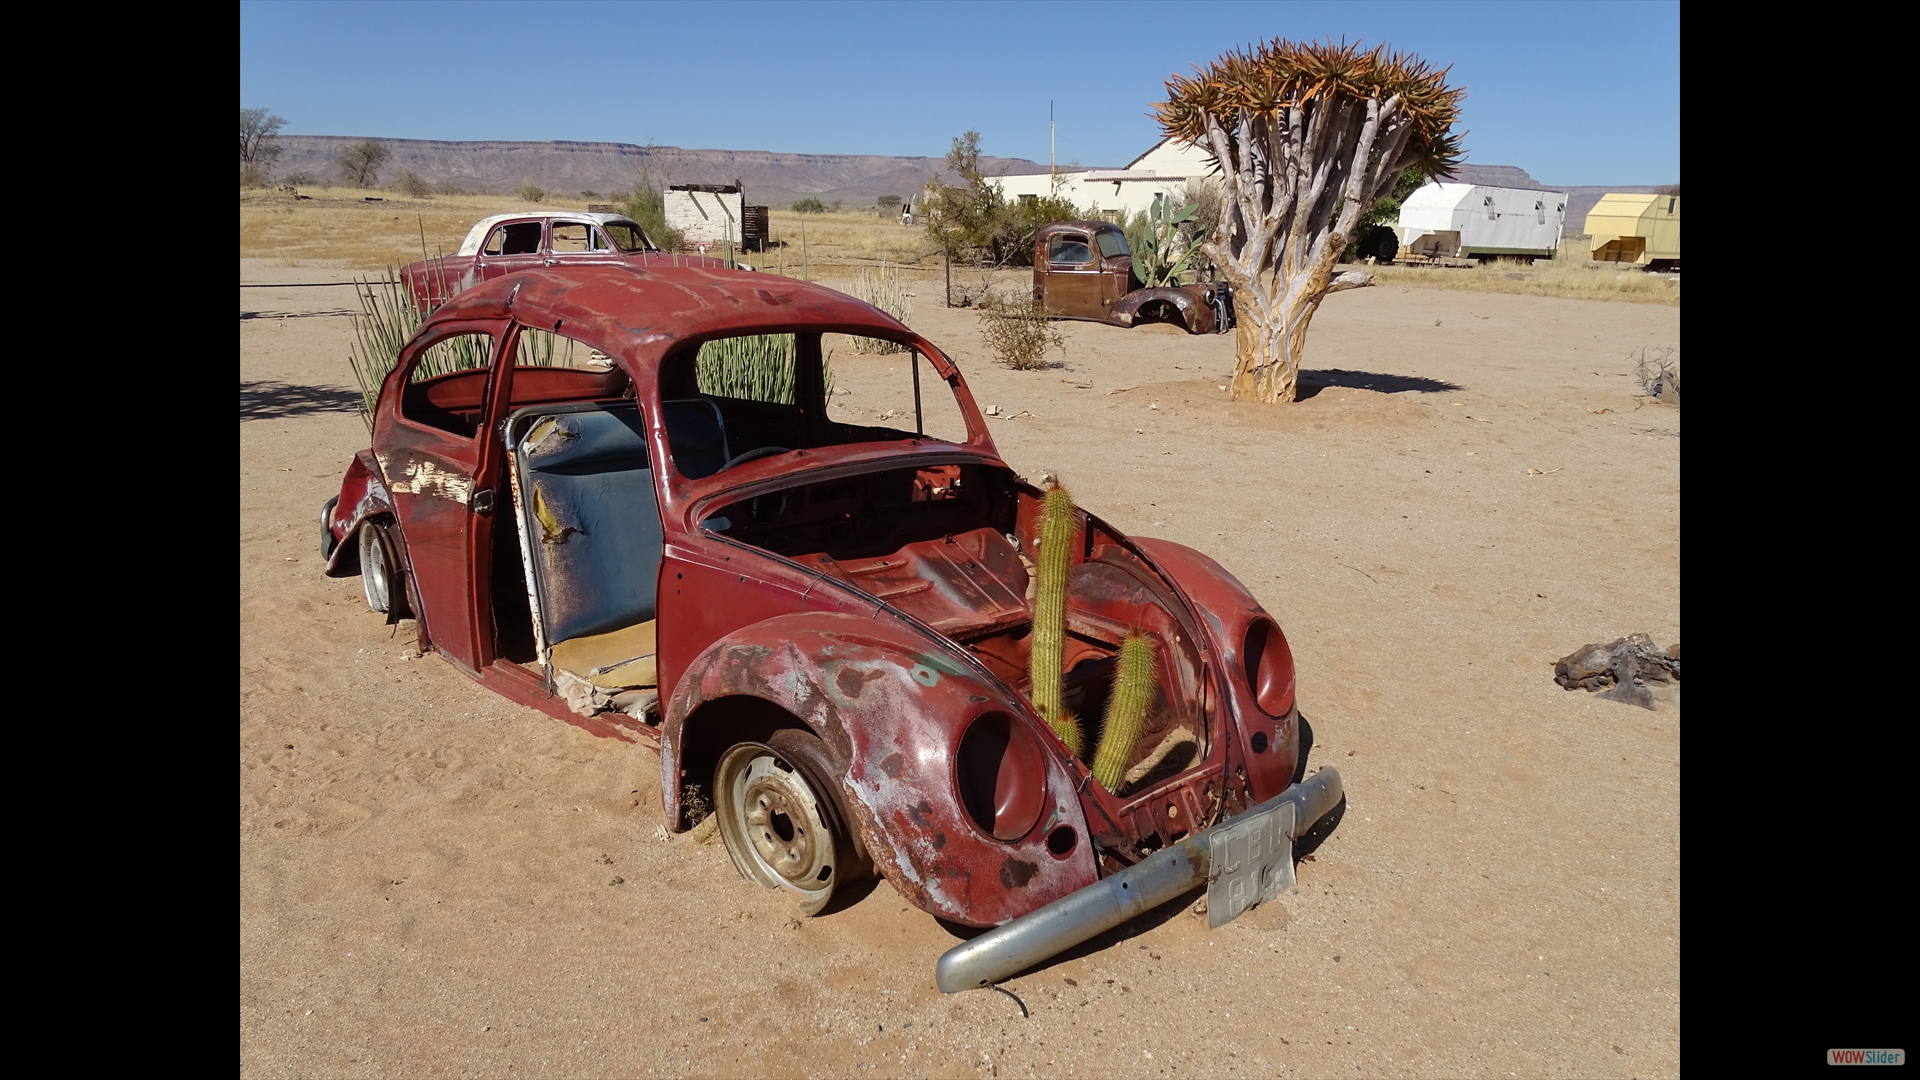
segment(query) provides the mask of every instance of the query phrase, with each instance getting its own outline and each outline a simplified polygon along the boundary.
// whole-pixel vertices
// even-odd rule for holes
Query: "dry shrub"
[[[411,198],[422,199],[431,198],[434,193],[434,186],[411,169],[403,169],[393,181],[393,189]]]
[[[877,270],[863,271],[848,287],[847,292],[879,309],[903,323],[908,323],[911,315],[912,300],[905,283],[890,265],[884,264]],[[854,339],[853,348],[856,353],[871,354],[886,354],[906,352],[906,347],[887,340],[862,336]]]
[[[988,347],[1000,362],[1015,370],[1031,370],[1049,366],[1045,358],[1048,350],[1056,348],[1065,353],[1066,339],[1063,333],[1046,315],[1043,309],[1028,296],[1010,297],[990,292],[979,301],[982,335]]]
[[[523,180],[516,190],[516,194],[523,200],[527,202],[539,203],[545,200],[547,196],[546,190],[530,180]]]

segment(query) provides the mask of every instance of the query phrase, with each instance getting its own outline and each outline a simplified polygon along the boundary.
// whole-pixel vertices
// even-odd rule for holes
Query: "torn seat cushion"
[[[573,674],[602,689],[624,689],[656,686],[656,622],[651,620],[607,633],[577,637],[555,644],[549,652],[554,668]]]
[[[559,411],[536,418],[519,444],[518,462],[529,555],[535,572],[543,631],[553,666],[605,687],[651,686],[657,582],[662,553],[661,523],[642,425],[634,405],[613,404]],[[645,658],[644,670],[599,670]]]

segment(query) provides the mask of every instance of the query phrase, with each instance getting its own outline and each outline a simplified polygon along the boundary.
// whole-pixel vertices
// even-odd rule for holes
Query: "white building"
[[[680,233],[684,244],[718,246],[729,239],[738,248],[742,242],[743,192],[737,185],[675,185],[663,194],[663,206],[666,225]]]
[[[1124,212],[1130,216],[1148,210],[1157,198],[1170,197],[1177,204],[1184,202],[1187,181],[1212,175],[1209,156],[1193,145],[1166,138],[1121,170],[1078,170],[996,177],[1007,200],[1055,194],[1082,208],[1091,208],[1104,218]]]
[[[1465,183],[1429,183],[1416,190],[1402,204],[1397,225],[1402,252],[1429,257],[1465,257],[1502,255],[1552,257],[1559,247],[1568,195],[1546,190],[1490,187]]]

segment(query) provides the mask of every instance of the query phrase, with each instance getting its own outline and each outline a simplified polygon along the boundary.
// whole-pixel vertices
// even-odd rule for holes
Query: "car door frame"
[[[527,215],[497,222],[482,239],[481,245],[475,256],[474,284],[492,280],[525,270],[537,269],[550,264],[550,219],[540,215]],[[541,229],[540,240],[534,252],[509,255],[487,255],[486,250],[487,242],[497,232],[514,225],[531,223],[538,223]]]
[[[495,660],[490,589],[495,504],[502,454],[493,433],[511,399],[512,359],[518,343],[519,329],[511,319],[450,320],[406,346],[382,390],[383,406],[373,434],[374,453],[391,496],[410,579],[421,610],[415,610],[436,650],[474,675]],[[406,416],[404,394],[422,354],[437,344],[474,332],[488,335],[494,350],[485,376],[475,433],[469,438]]]
[[[1047,314],[1074,318],[1103,319],[1107,311],[1101,303],[1102,279],[1106,272],[1091,230],[1072,228],[1055,232],[1046,238],[1046,277],[1043,289],[1042,303]],[[1052,260],[1052,247],[1061,240],[1075,237],[1079,238],[1089,251],[1090,261],[1083,264],[1057,263]]]

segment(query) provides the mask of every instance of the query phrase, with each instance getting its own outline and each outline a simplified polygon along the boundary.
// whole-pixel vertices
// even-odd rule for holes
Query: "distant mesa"
[[[630,188],[644,168],[660,186],[741,181],[750,202],[779,206],[804,196],[865,207],[882,195],[917,196],[929,176],[944,169],[944,158],[696,149],[603,142],[444,141],[376,138],[391,154],[379,172],[383,183],[407,169],[436,184],[450,182],[470,190],[508,192],[529,179],[562,201],[586,190],[604,194]],[[336,158],[343,150],[367,140],[365,136],[281,135],[283,152],[275,171],[283,176],[302,172],[329,180],[337,175]],[[980,163],[988,174],[1045,171],[1046,166],[1024,159],[981,156]]]

